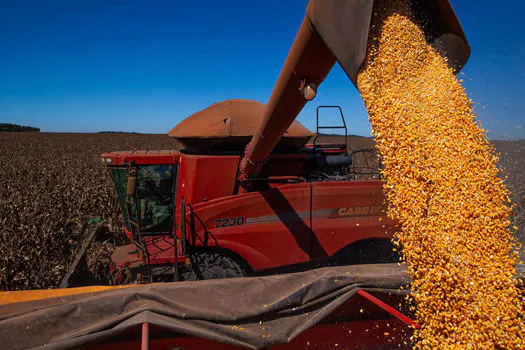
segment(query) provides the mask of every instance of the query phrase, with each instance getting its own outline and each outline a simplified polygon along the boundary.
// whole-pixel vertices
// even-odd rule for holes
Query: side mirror
[[[129,197],[131,197],[135,195],[136,188],[137,182],[137,176],[136,171],[135,169],[131,169],[127,179],[127,188],[126,195]]]

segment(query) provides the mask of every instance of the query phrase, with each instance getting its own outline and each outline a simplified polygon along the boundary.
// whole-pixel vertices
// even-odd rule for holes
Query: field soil
[[[115,192],[109,174],[102,163],[100,156],[103,152],[143,149],[180,149],[180,143],[164,135],[126,134],[117,133],[89,134],[27,133],[0,133],[0,252],[0,290],[35,289],[57,287],[81,246],[85,235],[81,230],[82,225],[91,218],[102,218],[112,229],[114,236],[98,244],[91,255],[103,259],[107,259],[112,245],[123,241],[121,230],[121,216]],[[506,181],[512,193],[516,209],[515,223],[519,228],[519,239],[525,243],[525,141],[494,141],[495,149],[501,153],[500,165],[505,171]],[[356,167],[377,169],[378,161],[373,152],[355,155]],[[350,150],[374,148],[374,139],[349,135],[348,142]],[[344,143],[344,136],[322,136],[318,142]]]

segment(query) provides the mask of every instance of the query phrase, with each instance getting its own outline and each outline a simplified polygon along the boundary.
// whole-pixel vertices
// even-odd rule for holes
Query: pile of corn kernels
[[[415,307],[415,315],[422,328],[413,335],[416,348],[463,349],[525,349],[525,330],[519,282],[515,277],[516,247],[510,222],[512,205],[503,181],[498,177],[497,156],[486,138],[485,131],[476,122],[471,101],[445,59],[426,42],[424,32],[412,21],[407,1],[393,0],[381,4],[374,14],[372,26],[372,35],[367,59],[358,77],[358,87],[365,101],[377,146],[383,163],[384,184],[389,206],[388,215],[401,224],[394,240],[403,248],[403,259],[412,278],[411,294]]]

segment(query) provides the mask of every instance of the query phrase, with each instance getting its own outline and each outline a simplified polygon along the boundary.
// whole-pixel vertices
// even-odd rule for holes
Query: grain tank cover
[[[171,130],[168,135],[175,138],[189,148],[200,151],[211,150],[215,151],[224,150],[243,150],[256,132],[262,121],[266,105],[257,101],[244,99],[232,99],[215,103],[208,107],[191,115],[182,121]],[[279,144],[279,148],[294,148],[303,147],[314,134],[296,121],[288,129]]]

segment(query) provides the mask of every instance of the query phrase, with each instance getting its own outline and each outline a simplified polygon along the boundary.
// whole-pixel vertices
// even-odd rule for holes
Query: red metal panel
[[[240,160],[240,156],[209,156],[183,155],[179,169],[179,198],[183,195],[186,201],[194,204],[204,201],[209,201],[214,199],[232,195],[234,190],[238,166]]]
[[[411,348],[409,339],[413,332],[411,328],[394,318],[382,318],[347,322],[321,323],[310,328],[298,335],[288,343],[273,345],[270,349],[286,350],[305,349],[343,349],[350,350],[373,349],[392,350],[407,349]],[[150,350],[198,350],[205,349],[224,350],[247,349],[245,348],[202,338],[183,336],[178,336],[152,326],[152,338],[149,343]],[[127,349],[140,349],[140,342],[134,339],[133,332],[129,336],[115,342],[107,342],[84,347],[86,349],[108,350]],[[264,322],[261,326],[262,331],[261,336],[272,337],[271,330],[265,330]],[[162,336],[159,338],[155,337],[156,331]]]
[[[392,318],[385,319],[327,324],[319,324],[305,331],[297,336],[288,343],[271,346],[269,349],[284,350],[309,349],[334,349],[357,350],[368,349],[397,350],[410,349],[409,338],[413,331],[400,321]],[[171,336],[165,334],[165,338],[150,339],[150,350],[200,350],[204,349],[225,350],[247,349],[245,348],[202,338]],[[130,349],[140,349],[140,344],[133,340],[122,340],[117,342],[109,343],[110,342],[85,347],[85,349],[109,350]],[[271,337],[271,332],[266,333],[261,335]],[[132,335],[126,339],[133,339]],[[263,324],[261,328],[265,329]]]
[[[112,160],[111,163],[106,163],[107,165],[112,166],[119,166],[126,165],[132,162],[136,164],[167,164],[176,163],[181,155],[180,151],[172,150],[157,150],[155,151],[129,151],[121,152],[119,151],[115,152],[105,153],[100,156],[103,158],[109,158]]]
[[[310,183],[301,183],[290,185],[284,185],[264,191],[248,193],[199,204],[193,207],[199,223],[203,223],[209,233],[207,241],[207,245],[216,245],[233,250],[243,258],[256,270],[310,261],[310,255],[312,231],[310,225]],[[205,228],[197,224],[198,244],[206,239]]]
[[[324,250],[312,252],[314,258],[324,258],[326,254],[331,255],[347,245],[363,239],[378,238],[391,238],[393,222],[384,215],[384,197],[381,182],[377,181],[341,181],[339,182],[320,182],[312,184],[312,213],[313,229],[316,238]]]

